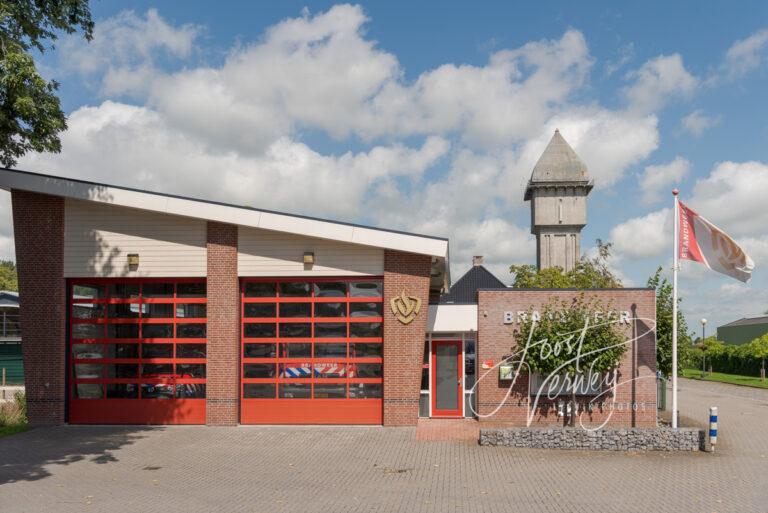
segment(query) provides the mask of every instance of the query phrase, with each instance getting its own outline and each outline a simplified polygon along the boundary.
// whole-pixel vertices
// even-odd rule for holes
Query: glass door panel
[[[461,384],[462,370],[461,341],[432,341],[432,416],[441,417],[462,417],[462,397],[463,393]]]

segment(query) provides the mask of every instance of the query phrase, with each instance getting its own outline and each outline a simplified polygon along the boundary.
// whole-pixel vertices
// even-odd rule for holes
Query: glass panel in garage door
[[[241,422],[246,423],[380,423],[382,407],[383,283],[381,279],[269,279],[243,278],[242,283],[242,354]]]
[[[69,363],[70,396],[69,423],[204,423],[207,353],[206,283],[201,279],[91,279],[70,281],[70,322]]]

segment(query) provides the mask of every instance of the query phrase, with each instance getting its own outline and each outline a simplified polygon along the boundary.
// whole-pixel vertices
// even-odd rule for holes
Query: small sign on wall
[[[500,364],[499,367],[499,380],[510,380],[514,379],[515,372],[514,371],[514,366],[511,364]]]

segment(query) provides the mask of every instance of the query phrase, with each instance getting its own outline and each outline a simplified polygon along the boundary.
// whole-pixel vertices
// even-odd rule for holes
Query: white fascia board
[[[202,219],[224,223],[248,226],[256,226],[260,223],[262,212],[243,208],[239,208],[200,201],[190,200],[179,198],[167,198],[168,200],[166,208],[163,212],[171,214]],[[142,206],[136,206],[136,208],[145,208]]]
[[[300,235],[439,257],[447,259],[448,244],[447,240],[333,222],[247,208],[213,203],[202,200],[174,197],[104,185],[85,183],[68,179],[4,169],[0,171],[0,187],[7,190],[16,189],[157,212]]]
[[[444,304],[429,305],[427,332],[434,333],[463,332],[477,331],[478,327],[478,306],[475,304],[464,304],[460,305]]]
[[[347,242],[351,242],[352,237],[353,227],[348,225],[281,214],[268,212],[263,212],[261,218],[259,228],[263,229],[328,239]]]
[[[396,250],[447,258],[448,244],[447,240],[436,239],[405,234],[359,227],[354,227],[353,235],[351,242],[358,244],[368,245]]]

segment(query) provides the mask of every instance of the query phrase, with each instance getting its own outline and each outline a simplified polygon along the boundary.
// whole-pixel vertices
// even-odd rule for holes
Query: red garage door
[[[206,285],[203,279],[166,280],[87,279],[70,281],[69,294],[70,341],[69,346],[69,423],[91,424],[205,424],[206,352]]]
[[[382,420],[382,280],[329,278],[312,280],[282,279],[243,279],[241,285],[242,307],[242,355],[241,422],[255,424],[380,424]]]

